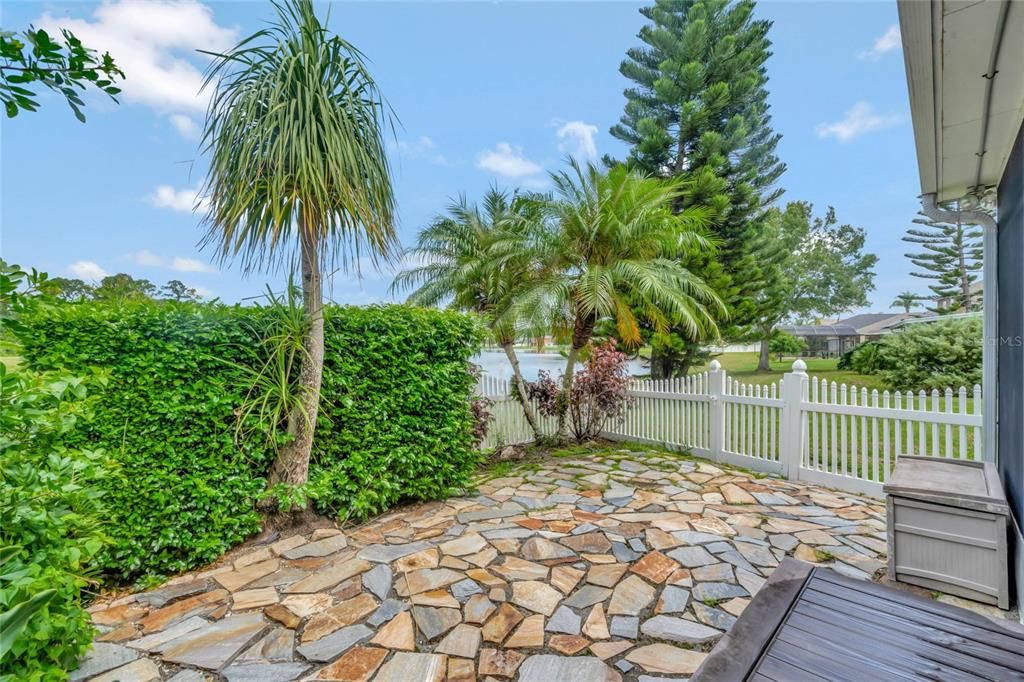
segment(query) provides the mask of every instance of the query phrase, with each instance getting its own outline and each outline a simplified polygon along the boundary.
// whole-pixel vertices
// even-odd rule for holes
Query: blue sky
[[[0,247],[4,259],[65,276],[95,277],[122,271],[159,283],[176,278],[229,302],[261,294],[265,282],[280,284],[281,273],[241,277],[237,267],[216,267],[196,245],[203,233],[191,208],[206,167],[195,140],[205,104],[195,94],[205,62],[194,50],[221,47],[261,27],[272,11],[265,2],[198,2],[194,0],[114,0],[106,3],[4,2],[2,25],[6,30],[34,25],[71,27],[89,46],[109,50],[128,74],[120,106],[90,97],[86,125],[79,124],[59,99],[45,95],[42,111],[2,121]],[[639,2],[338,2],[331,9],[330,27],[367,53],[373,73],[402,123],[391,148],[402,242],[411,243],[418,229],[460,192],[476,197],[494,183],[503,188],[543,186],[546,169],[557,169],[566,154],[622,156],[624,147],[607,133],[622,112],[626,85],[617,68],[643,22]],[[821,212],[832,203],[840,219],[868,230],[868,248],[881,257],[871,309],[884,311],[897,291],[925,288],[909,274],[901,237],[916,213],[919,189],[894,2],[760,2],[756,14],[772,20],[773,57],[768,62],[773,122],[783,137],[778,154],[787,164],[783,200],[809,199]],[[386,299],[390,274],[364,270],[362,278],[340,272],[328,292],[336,302],[362,304]]]

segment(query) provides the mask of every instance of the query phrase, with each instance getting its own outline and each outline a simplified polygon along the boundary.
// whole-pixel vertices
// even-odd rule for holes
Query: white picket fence
[[[631,385],[632,406],[618,423],[606,425],[605,435],[612,439],[654,444],[735,465],[847,491],[879,496],[898,458],[904,454],[981,460],[983,447],[981,386],[919,393],[879,391],[838,384],[807,375],[805,363],[799,359],[779,382],[767,385],[746,385],[727,375],[716,360],[708,372],[670,380],[635,380]],[[534,438],[518,401],[512,398],[507,381],[484,376],[477,391],[495,401],[490,432],[482,448],[530,441]],[[553,433],[556,425],[553,418],[540,417],[544,433]]]

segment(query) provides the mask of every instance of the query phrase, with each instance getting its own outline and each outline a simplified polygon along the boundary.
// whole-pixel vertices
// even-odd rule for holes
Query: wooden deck
[[[1024,680],[1024,628],[1009,622],[1003,624],[975,613],[868,582],[847,578],[833,571],[787,558],[751,603],[729,633],[722,639],[690,682],[720,682],[746,680],[753,682],[865,682],[869,680],[929,680],[949,682]]]

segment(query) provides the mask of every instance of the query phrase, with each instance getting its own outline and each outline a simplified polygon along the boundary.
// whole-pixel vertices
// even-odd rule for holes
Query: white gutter
[[[960,222],[983,227],[983,398],[984,440],[983,457],[985,461],[997,462],[996,432],[997,428],[998,334],[996,251],[996,220],[989,214],[979,211],[952,211],[939,207],[935,192],[921,196],[922,211],[927,217],[937,222],[955,223]]]

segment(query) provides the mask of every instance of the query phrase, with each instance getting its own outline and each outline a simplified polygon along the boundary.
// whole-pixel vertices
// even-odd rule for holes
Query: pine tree
[[[980,297],[971,287],[978,279],[978,274],[982,267],[982,230],[975,226],[953,223],[936,222],[921,214],[914,222],[925,227],[908,229],[902,240],[922,246],[923,252],[904,254],[921,270],[910,272],[912,276],[932,280],[929,289],[933,292],[935,305],[928,309],[940,314],[976,310],[980,305]]]
[[[619,70],[636,85],[625,90],[627,101],[624,114],[610,134],[632,146],[625,163],[655,175],[689,178],[693,186],[676,208],[680,210],[696,204],[710,207],[717,217],[715,228],[720,245],[717,257],[685,262],[687,269],[700,274],[729,306],[729,321],[734,328],[749,324],[756,312],[751,294],[759,288],[757,237],[765,208],[782,193],[774,185],[785,169],[774,153],[780,136],[772,131],[766,88],[770,21],[753,19],[753,0],[656,0],[654,5],[639,10],[649,22],[637,34],[644,45],[630,49]],[[703,339],[690,337],[678,328],[669,338],[653,339],[652,373],[658,376],[682,375],[699,355]]]

